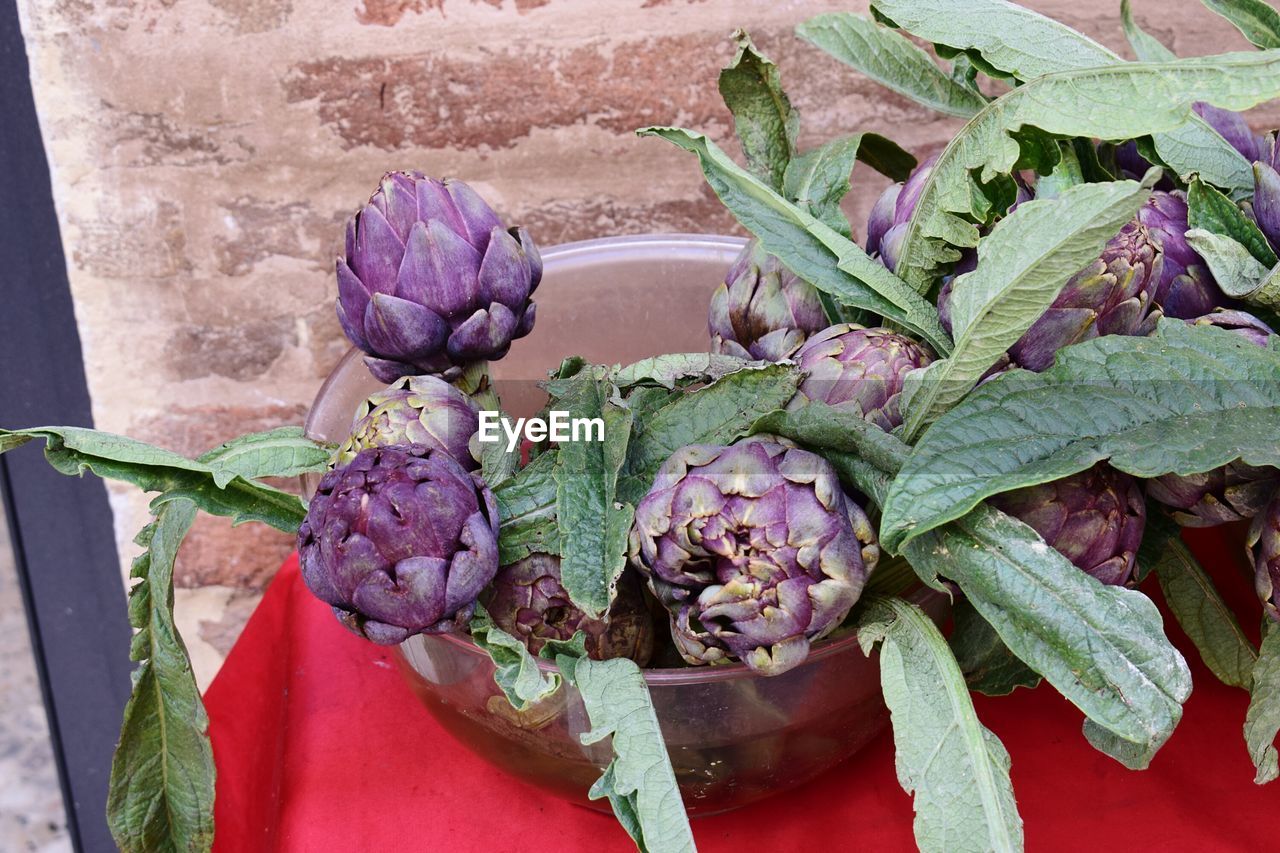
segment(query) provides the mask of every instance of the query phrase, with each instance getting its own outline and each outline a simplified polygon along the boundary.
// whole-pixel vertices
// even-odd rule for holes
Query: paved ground
[[[65,826],[65,817],[48,738],[48,729],[32,658],[27,627],[3,516],[0,511],[0,781],[0,851],[58,853],[72,850]]]

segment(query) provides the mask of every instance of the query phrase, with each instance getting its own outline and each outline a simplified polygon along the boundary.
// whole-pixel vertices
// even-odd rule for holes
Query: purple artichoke
[[[713,294],[709,312],[709,325],[712,341],[712,352],[759,360],[776,361],[788,358],[808,335],[827,327],[828,320],[817,290],[784,267],[777,258],[764,252],[753,239],[744,248],[731,267],[725,281]]]
[[[1219,108],[1205,102],[1197,102],[1193,107],[1196,113],[1217,132],[1248,161],[1255,162],[1263,159],[1265,148],[1265,138],[1253,132],[1241,114]]]
[[[1254,315],[1241,310],[1219,309],[1205,315],[1188,321],[1192,325],[1211,325],[1231,331],[1260,347],[1268,346],[1270,337],[1276,334],[1273,329]]]
[[[931,362],[932,355],[925,347],[909,338],[884,328],[866,328],[853,324],[841,324],[826,329],[811,337],[796,353],[794,358],[806,375],[790,407],[797,407],[807,401],[826,403],[836,408],[853,412],[888,432],[902,424],[899,401],[906,374]]]
[[[590,619],[572,603],[561,582],[559,557],[533,552],[523,559],[500,569],[490,589],[482,600],[496,626],[521,640],[533,655],[537,655],[548,640],[569,640],[579,629],[585,633],[587,654],[597,660],[626,657],[643,666],[652,654],[654,642],[653,620],[646,604],[639,578],[629,570],[620,578],[613,603],[606,619]]]
[[[1276,143],[1276,134],[1270,134],[1260,146],[1260,155],[1253,165],[1255,188],[1252,205],[1255,220],[1273,248],[1280,252],[1280,147]]]
[[[345,256],[337,260],[339,322],[353,344],[367,353],[366,364],[378,380],[390,383],[405,375],[430,374],[454,375],[466,364],[503,357],[513,340],[529,333],[536,313],[529,298],[541,279],[542,263],[537,248],[523,229],[504,229],[495,212],[463,181],[430,179],[417,172],[388,172],[366,206],[347,222]]]
[[[1162,267],[1152,298],[1165,316],[1183,319],[1199,317],[1229,303],[1228,298],[1221,291],[1203,259],[1186,240],[1185,235],[1189,229],[1187,203],[1182,193],[1155,191],[1139,212],[1138,218],[1162,253]]]
[[[352,432],[337,454],[336,464],[347,464],[359,451],[374,447],[414,444],[443,450],[469,471],[479,467],[469,450],[469,441],[478,429],[479,412],[471,398],[449,383],[432,376],[407,377],[367,399],[357,412]]]
[[[1079,568],[1103,583],[1121,586],[1130,580],[1145,527],[1146,513],[1142,492],[1137,481],[1130,476],[1101,463],[1088,470],[1056,481],[998,495],[990,499],[991,505],[1031,526],[1048,543]]]
[[[1267,507],[1255,517],[1248,536],[1248,545],[1252,550],[1255,563],[1255,585],[1266,612],[1273,620],[1280,621],[1280,491],[1277,491]]]
[[[691,445],[676,451],[662,466],[649,493],[637,505],[631,540],[630,556],[670,614],[672,636],[682,656],[692,664],[718,663],[735,656],[763,675],[779,674],[797,665],[807,657],[810,643],[835,629],[857,601],[879,554],[874,529],[864,511],[842,491],[834,470],[823,458],[764,435],[731,446]]]
[[[469,622],[477,597],[498,571],[498,516],[493,495],[478,476],[465,470],[444,451],[419,445],[365,449],[347,465],[330,470],[322,479],[297,536],[303,580],[314,595],[332,606],[337,617],[353,632],[379,644],[396,644],[417,633],[447,633]]]
[[[909,222],[929,177],[938,159],[937,155],[933,155],[918,165],[905,182],[892,185],[883,192],[874,205],[868,219],[866,239],[866,252],[878,256],[883,265],[892,271],[896,269],[902,242]]]

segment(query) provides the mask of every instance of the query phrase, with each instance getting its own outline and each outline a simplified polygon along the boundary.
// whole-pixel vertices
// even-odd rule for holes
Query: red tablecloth
[[[344,850],[507,851],[625,851],[634,849],[613,818],[562,802],[491,768],[448,736],[403,684],[388,651],[349,635],[302,584],[294,557],[282,568],[206,696],[218,773],[215,848],[223,853],[269,850],[312,851]],[[1272,846],[1280,786],[1256,787],[1241,733],[1248,696],[1213,679],[1176,625],[1166,616],[1170,634],[1190,660],[1196,685],[1180,727],[1148,771],[1131,772],[1092,749],[1080,734],[1081,714],[1047,686],[997,699],[975,697],[980,718],[1001,738],[1011,754],[1013,778],[1029,851],[1257,851]],[[891,738],[887,732],[865,750],[818,780],[749,810],[694,821],[694,832],[701,851],[913,850],[911,801],[896,782]],[[1215,573],[1227,599],[1251,620],[1258,606],[1226,540],[1212,530],[1195,542],[1202,559],[1215,555]]]

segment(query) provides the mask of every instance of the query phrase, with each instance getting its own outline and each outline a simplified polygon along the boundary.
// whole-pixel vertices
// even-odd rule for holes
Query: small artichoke
[[[1146,513],[1141,487],[1133,477],[1101,463],[1088,470],[1059,480],[998,495],[990,499],[993,506],[1031,526],[1048,543],[1079,568],[1103,583],[1121,586],[1130,580],[1145,527]]]
[[[766,675],[780,674],[804,661],[811,643],[835,629],[857,601],[879,554],[874,529],[864,511],[842,491],[833,467],[823,458],[768,436],[757,436],[731,446],[691,445],[676,451],[661,468],[650,491],[637,505],[629,555],[670,614],[673,640],[685,660],[694,664],[718,663],[735,656],[752,669]]]
[[[908,224],[930,175],[937,161],[937,155],[933,155],[918,165],[905,182],[892,185],[883,192],[874,205],[868,219],[866,239],[866,250],[868,254],[877,255],[883,265],[892,271],[896,269],[902,242]]]
[[[1139,211],[1138,218],[1162,253],[1162,268],[1151,298],[1165,316],[1183,319],[1199,317],[1229,303],[1202,258],[1187,241],[1185,236],[1189,228],[1187,203],[1182,193],[1155,191]]]
[[[1265,138],[1253,132],[1241,114],[1216,107],[1204,102],[1197,102],[1192,106],[1196,113],[1217,132],[1248,161],[1255,162],[1263,159],[1265,148]]]
[[[1255,220],[1273,248],[1280,252],[1280,148],[1276,141],[1276,134],[1269,134],[1260,145],[1260,155],[1253,165],[1255,188],[1252,204],[1252,208]]]
[[[1272,328],[1256,316],[1241,310],[1220,309],[1188,321],[1194,325],[1210,325],[1228,330],[1261,347],[1268,346],[1270,338],[1276,334]]]
[[[606,619],[590,619],[572,603],[561,582],[559,557],[533,552],[519,561],[501,568],[482,600],[496,626],[522,641],[532,654],[537,655],[549,640],[569,640],[579,629],[585,633],[587,654],[594,659],[629,658],[643,666],[653,652],[654,636],[653,621],[645,601],[639,578],[631,571],[625,572],[619,581],[615,598]]]
[[[465,470],[444,451],[419,445],[363,449],[347,464],[329,471],[321,480],[297,536],[303,580],[314,595],[332,606],[340,621],[353,632],[379,644],[396,644],[417,633],[447,633],[468,623],[479,594],[498,572],[498,516],[493,495],[478,476]]]
[[[931,363],[932,355],[925,347],[909,338],[884,328],[866,328],[853,324],[840,324],[824,330],[811,337],[795,354],[794,359],[806,374],[791,405],[793,409],[808,401],[825,403],[836,408],[853,412],[886,431],[891,431],[902,423],[899,400],[907,372]]]
[[[713,293],[709,313],[712,352],[752,359],[776,361],[788,358],[810,334],[827,327],[828,320],[819,295],[815,288],[786,269],[777,258],[764,252],[756,240],[752,240],[744,248],[732,265],[723,284]]]
[[[466,364],[503,357],[514,339],[527,335],[536,318],[530,296],[541,279],[542,263],[537,248],[523,229],[504,229],[496,213],[463,181],[431,179],[417,172],[387,172],[366,206],[347,222],[345,256],[337,260],[338,291],[337,312],[342,328],[354,345],[367,353],[366,364],[378,380],[390,383],[405,375],[432,374],[456,375]]]
[[[469,441],[478,430],[479,412],[471,398],[449,383],[436,377],[423,375],[407,377],[368,398],[360,407],[350,436],[339,450],[335,461],[339,466],[350,462],[359,451],[374,447],[414,444],[443,450],[469,471],[479,466],[469,451]]]
[[[1257,592],[1266,612],[1271,619],[1280,621],[1280,491],[1277,491],[1265,509],[1256,516],[1248,534],[1248,544],[1252,551],[1255,564],[1255,584]]]

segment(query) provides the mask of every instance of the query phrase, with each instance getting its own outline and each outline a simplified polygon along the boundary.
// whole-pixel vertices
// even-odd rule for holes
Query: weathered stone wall
[[[345,348],[334,315],[332,261],[344,220],[389,168],[410,168],[468,179],[510,219],[528,226],[542,244],[622,233],[729,230],[734,225],[703,185],[691,158],[660,141],[635,138],[638,125],[675,123],[704,129],[723,142],[729,126],[713,80],[732,52],[729,32],[743,25],[780,65],[803,120],[806,145],[859,129],[886,133],[920,154],[937,150],[956,126],[842,68],[790,34],[795,23],[820,12],[866,7],[865,0],[49,0],[19,0],[98,425],[192,454],[244,431],[300,421],[318,384]],[[180,621],[204,683],[210,677],[292,542],[271,531],[202,518],[183,551],[177,578]],[[1185,55],[1244,48],[1235,32],[1193,0],[1135,0],[1136,12],[1156,34]],[[1042,0],[1030,4],[1122,50],[1117,0]],[[112,489],[123,572],[136,549],[130,541],[145,519],[145,498],[126,490]],[[884,181],[860,168],[850,204],[856,232]]]

